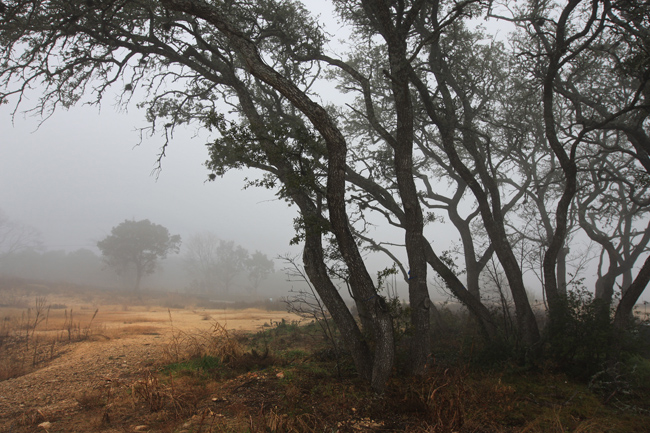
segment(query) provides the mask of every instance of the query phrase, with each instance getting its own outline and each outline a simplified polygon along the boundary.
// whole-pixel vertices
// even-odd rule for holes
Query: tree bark
[[[252,75],[274,88],[307,117],[326,142],[328,155],[327,184],[327,201],[331,228],[337,240],[340,251],[349,271],[351,288],[355,297],[362,300],[367,304],[373,325],[373,335],[375,348],[371,384],[376,391],[382,392],[391,374],[394,361],[394,338],[391,317],[383,299],[378,295],[371,277],[367,270],[349,226],[346,210],[345,193],[345,180],[347,145],[344,137],[324,108],[312,100],[293,83],[265,63],[260,56],[257,46],[228,22],[221,14],[218,9],[206,3],[193,0],[162,0],[163,4],[174,10],[185,12],[202,19],[211,24],[229,40],[233,49],[240,55]]]
[[[645,261],[639,272],[634,280],[627,289],[623,295],[616,310],[614,320],[614,326],[617,331],[621,332],[629,325],[632,315],[634,307],[650,281],[650,256]]]
[[[370,351],[356,322],[338,291],[328,276],[326,267],[324,263],[323,248],[320,233],[307,229],[305,235],[305,244],[303,252],[303,262],[305,266],[305,271],[338,328],[345,347],[351,353],[358,373],[364,380],[371,382],[373,365]]]
[[[394,152],[394,164],[399,193],[404,211],[405,244],[410,271],[409,286],[409,298],[411,309],[411,321],[414,331],[410,352],[410,369],[413,374],[422,374],[430,361],[432,348],[432,339],[430,325],[430,302],[427,283],[427,265],[423,243],[424,222],[413,171],[414,121],[408,74],[407,45],[406,41],[409,29],[404,16],[393,18],[385,3],[365,0],[363,6],[369,16],[373,17],[378,31],[382,34],[387,44],[390,68],[386,78],[390,80],[395,107],[396,127],[394,137],[386,137]],[[414,3],[408,14],[417,14],[417,7]],[[403,23],[398,29],[396,21]]]

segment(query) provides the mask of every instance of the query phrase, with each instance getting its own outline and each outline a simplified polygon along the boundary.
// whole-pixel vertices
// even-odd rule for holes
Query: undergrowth
[[[85,396],[80,397],[94,414],[98,431],[138,423],[145,424],[148,431],[181,432],[363,432],[374,431],[451,433],[478,432],[525,432],[529,433],[580,432],[619,432],[642,431],[650,421],[650,390],[637,387],[634,392],[607,398],[595,384],[576,380],[566,375],[535,369],[523,369],[504,363],[485,368],[475,365],[472,352],[449,362],[443,357],[435,362],[424,376],[411,378],[397,372],[382,395],[376,394],[355,375],[349,355],[344,353],[339,357],[328,357],[328,344],[316,323],[303,324],[284,322],[265,325],[258,333],[241,334],[229,331],[216,322],[209,332],[191,334],[175,329],[168,345],[167,358],[160,368],[146,372],[128,388],[113,394],[109,404],[106,396]],[[636,370],[626,372],[642,377],[650,376],[648,360],[635,358]],[[337,368],[337,364],[347,364],[348,368]]]
[[[317,321],[265,323],[256,333],[235,333],[216,321],[207,331],[190,331],[178,328],[169,312],[170,335],[162,358],[155,368],[146,370],[128,384],[117,381],[90,390],[82,390],[75,397],[80,409],[75,418],[83,420],[83,431],[142,431],[175,433],[264,432],[351,432],[386,431],[424,433],[501,433],[620,432],[645,431],[650,422],[650,362],[642,355],[628,354],[607,368],[598,371],[586,380],[559,370],[556,365],[542,361],[533,365],[522,365],[512,358],[508,348],[499,349],[483,347],[476,327],[466,315],[449,315],[443,310],[436,341],[434,360],[425,374],[416,378],[405,375],[408,356],[399,352],[394,374],[382,396],[375,394],[366,383],[357,377],[350,355],[343,350],[332,350],[332,336],[325,338]],[[36,412],[26,412],[16,427],[16,433],[31,431],[44,419]],[[42,314],[31,313],[27,326],[15,327],[23,337],[34,335],[31,327]],[[335,330],[333,337],[340,348],[339,336]],[[67,332],[60,328],[58,332],[65,339]],[[404,342],[410,337],[404,332]]]

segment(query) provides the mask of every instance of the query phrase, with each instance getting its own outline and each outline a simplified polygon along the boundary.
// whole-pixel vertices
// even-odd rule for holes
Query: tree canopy
[[[146,110],[151,132],[163,134],[163,156],[170,132],[179,125],[197,122],[214,133],[208,164],[212,180],[231,169],[256,168],[264,174],[249,184],[270,188],[300,210],[295,241],[304,243],[304,270],[336,324],[361,376],[381,391],[394,368],[395,339],[390,308],[364,261],[364,250],[384,252],[400,271],[409,287],[410,325],[409,371],[420,374],[431,361],[433,305],[429,297],[431,273],[441,279],[446,290],[468,308],[486,341],[508,340],[523,360],[544,350],[570,316],[569,285],[587,253],[579,239],[587,237],[599,245],[598,288],[593,288],[609,321],[609,306],[615,307],[614,325],[621,331],[629,324],[632,310],[650,280],[647,219],[650,202],[650,102],[650,9],[645,3],[602,0],[494,2],[421,0],[333,0],[338,16],[353,31],[348,42],[331,52],[328,35],[301,2],[286,0],[243,1],[155,0],[6,0],[0,15],[0,101],[21,104],[32,89],[44,89],[36,105],[29,108],[46,117],[54,110],[84,101],[98,103],[114,88],[125,105],[134,98]],[[535,274],[542,286],[551,339],[544,339],[528,292],[527,274]],[[511,301],[515,320],[510,328],[495,314],[487,294],[487,281],[496,282],[508,316]],[[459,260],[435,244],[436,229],[457,231]],[[507,44],[476,25],[476,17],[513,27]],[[360,326],[337,288],[336,281],[343,279],[359,313]],[[403,241],[397,244],[372,228],[380,223],[400,231]],[[342,96],[324,98],[334,84]],[[613,290],[620,290],[620,302],[614,305]]]
[[[0,209],[0,262],[4,261],[8,258],[17,253],[27,250],[34,250],[40,248],[40,234],[37,230],[33,228],[12,220]]]
[[[158,261],[165,258],[170,253],[178,253],[181,242],[180,235],[170,235],[168,229],[160,225],[152,223],[146,219],[141,221],[127,220],[112,228],[110,235],[96,244],[102,253],[103,259],[110,269],[127,280],[133,281],[134,289],[138,291],[143,277],[151,274],[156,270]]]
[[[251,255],[243,246],[236,245],[234,241],[227,241],[220,239],[212,232],[203,232],[191,236],[185,246],[186,253],[184,258],[187,270],[193,280],[192,288],[200,292],[210,294],[228,294],[235,285],[235,279],[246,273],[250,286],[246,287],[249,292],[256,291],[261,281],[267,278],[273,271],[273,261],[267,258],[265,254],[257,251]]]

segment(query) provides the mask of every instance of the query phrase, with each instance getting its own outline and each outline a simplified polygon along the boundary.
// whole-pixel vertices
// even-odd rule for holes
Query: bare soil
[[[211,309],[169,309],[160,307],[86,304],[65,299],[48,302],[66,304],[67,309],[50,310],[47,323],[43,322],[38,326],[37,334],[59,334],[53,358],[41,367],[22,376],[0,381],[0,432],[23,431],[25,426],[33,426],[30,431],[66,432],[73,431],[93,431],[89,426],[78,425],[75,415],[84,409],[83,404],[93,405],[90,396],[99,393],[107,394],[111,389],[129,387],[146,371],[169,361],[169,346],[174,336],[191,334],[209,330],[217,321],[227,329],[237,331],[257,331],[276,322],[297,320],[298,317],[282,311]],[[65,332],[61,326],[71,310],[73,319],[88,335],[83,341],[65,342]],[[0,314],[6,323],[25,319],[25,309],[0,308]],[[134,425],[125,430],[123,425],[118,431],[137,431],[138,426]]]

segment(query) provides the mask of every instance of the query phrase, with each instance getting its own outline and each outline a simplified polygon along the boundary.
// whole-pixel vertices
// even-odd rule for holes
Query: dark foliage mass
[[[559,362],[573,363],[576,357],[567,351],[572,342],[555,344],[565,326],[580,331],[577,321],[588,319],[611,330],[603,355],[617,353],[636,304],[650,279],[648,208],[650,204],[650,106],[650,9],[645,2],[585,0],[504,2],[416,0],[410,1],[334,0],[336,11],[352,35],[332,53],[327,35],[302,3],[286,0],[243,1],[161,0],[47,1],[7,0],[0,14],[0,101],[21,105],[38,88],[39,100],[31,109],[46,117],[55,109],[83,102],[99,103],[108,93],[116,91],[124,104],[134,101],[146,108],[151,131],[164,137],[163,155],[173,128],[197,121],[215,134],[207,164],[212,180],[231,169],[256,168],[264,173],[248,185],[270,188],[299,210],[294,241],[304,244],[304,272],[338,328],[360,376],[378,390],[383,389],[394,368],[396,344],[408,351],[409,371],[421,375],[431,363],[434,325],[442,318],[430,300],[431,277],[466,307],[487,345],[507,345],[522,362],[549,350]],[[385,252],[408,284],[408,341],[397,342],[390,301],[367,269],[364,252]],[[584,248],[584,238],[596,245],[595,306],[576,305],[571,289],[579,285],[589,254]],[[476,26],[476,17],[511,28],[508,44]],[[457,232],[459,243],[453,250],[441,251],[434,241],[441,227]],[[534,305],[527,294],[528,281],[536,277],[543,291],[543,305]],[[353,299],[359,320],[351,313],[335,283],[343,281]],[[377,224],[400,232],[399,243],[373,229]],[[341,92],[331,98],[334,85]]]
[[[124,222],[114,227],[106,238],[98,242],[97,246],[101,252],[104,260],[109,267],[119,275],[128,278],[133,278],[135,291],[139,290],[141,281],[144,276],[151,274],[155,271],[158,261],[165,258],[170,253],[178,253],[181,242],[180,235],[170,235],[168,230],[164,227],[146,220],[137,221],[131,220],[125,220]]]

